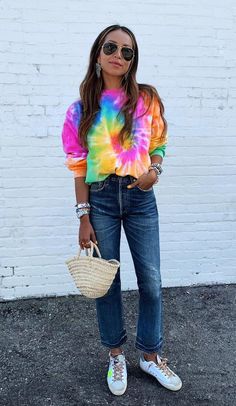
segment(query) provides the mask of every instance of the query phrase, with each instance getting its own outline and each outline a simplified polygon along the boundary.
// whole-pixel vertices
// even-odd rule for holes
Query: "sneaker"
[[[173,391],[177,391],[181,389],[182,385],[182,381],[181,380],[167,365],[168,358],[161,358],[157,353],[157,361],[158,365],[153,361],[146,361],[144,357],[143,352],[140,357],[140,361],[139,364],[141,369],[145,372],[155,377],[159,382],[162,385],[166,388]]]
[[[126,391],[127,385],[127,373],[126,362],[124,353],[114,356],[111,355],[111,350],[109,353],[109,366],[107,376],[107,380],[108,386],[111,392],[115,395],[122,395]]]

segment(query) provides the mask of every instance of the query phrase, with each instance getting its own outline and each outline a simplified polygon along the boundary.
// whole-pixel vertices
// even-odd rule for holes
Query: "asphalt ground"
[[[106,378],[108,363],[108,349],[101,345],[97,325],[95,301],[78,295],[24,299],[0,303],[0,321],[1,325],[0,344],[0,406],[63,406],[104,405],[151,406],[164,405],[185,406],[206,405],[221,406],[236,405],[236,390],[235,355],[236,351],[235,306],[236,285],[224,285],[200,286],[174,288],[163,288],[164,342],[162,356],[167,357],[169,361],[168,365],[181,377],[183,384],[181,391],[172,392],[164,388],[152,377],[144,373],[138,366],[139,352],[134,346],[138,304],[138,291],[122,291],[126,327],[129,339],[123,346],[127,360],[128,376],[128,389],[123,396],[113,396],[107,387]]]

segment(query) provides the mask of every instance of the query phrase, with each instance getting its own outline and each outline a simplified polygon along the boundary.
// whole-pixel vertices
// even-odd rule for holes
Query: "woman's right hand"
[[[80,222],[78,241],[81,248],[82,249],[91,247],[90,246],[90,240],[92,240],[96,245],[97,243],[96,236],[93,228],[91,224],[89,219],[89,215],[86,214],[81,217]]]

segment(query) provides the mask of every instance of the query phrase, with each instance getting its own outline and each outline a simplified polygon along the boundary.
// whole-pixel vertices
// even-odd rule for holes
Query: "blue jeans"
[[[139,292],[139,304],[135,348],[148,353],[158,352],[160,355],[163,341],[162,302],[162,286],[160,270],[159,226],[157,205],[153,188],[143,192],[138,186],[128,190],[127,185],[133,182],[135,178],[129,175],[122,177],[112,174],[104,180],[92,183],[90,187],[90,203],[91,207],[90,220],[95,232],[101,256],[105,259],[116,259],[120,262],[120,239],[122,222],[133,260]],[[115,277],[107,293],[103,297],[95,299],[99,331],[100,331],[101,343],[105,346],[111,348],[119,347],[127,341],[127,334],[124,325],[124,321],[120,275],[119,267]]]

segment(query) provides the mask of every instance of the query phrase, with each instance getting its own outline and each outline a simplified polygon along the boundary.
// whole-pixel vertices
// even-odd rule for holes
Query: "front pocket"
[[[90,191],[95,192],[99,192],[103,190],[105,186],[106,182],[106,180],[101,180],[103,181],[99,181],[91,183],[90,187]]]
[[[153,186],[150,188],[146,190],[142,189],[137,185],[137,187],[140,191],[145,192],[149,192],[153,190]]]

